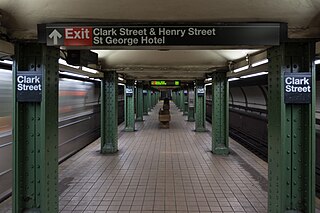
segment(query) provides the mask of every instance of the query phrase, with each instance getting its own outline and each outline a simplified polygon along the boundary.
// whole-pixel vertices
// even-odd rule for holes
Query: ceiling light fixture
[[[85,67],[83,65],[82,70],[83,71],[91,73],[96,74],[99,72],[96,70],[91,68]]]
[[[258,61],[252,64],[252,67],[260,66],[260,65],[268,63],[268,59],[265,59]]]
[[[11,65],[13,64],[13,61],[7,60],[0,60],[0,63]]]
[[[228,79],[229,83],[231,81],[235,81],[241,79],[239,78],[232,78]]]
[[[248,65],[235,69],[234,70],[235,73],[243,71],[248,69],[249,67],[249,65]]]
[[[315,64],[317,65],[320,64],[320,59],[316,59],[318,60],[315,60]]]
[[[248,75],[242,76],[239,78],[249,78],[257,76],[264,75],[268,74],[268,72],[261,72],[252,74]]]

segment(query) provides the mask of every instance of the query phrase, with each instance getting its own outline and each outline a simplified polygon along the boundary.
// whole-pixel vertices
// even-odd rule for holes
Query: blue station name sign
[[[16,80],[17,100],[19,102],[41,102],[42,98],[42,73],[40,72],[23,71],[19,71],[16,76]]]
[[[288,104],[290,103],[292,104],[311,103],[312,97],[312,77],[310,72],[293,73],[289,73],[285,72],[284,75],[284,102]]]
[[[181,24],[165,23],[148,23],[144,24],[124,23],[111,24],[95,23],[62,23],[60,24],[44,24],[38,26],[39,41],[45,43],[49,46],[61,46],[94,47],[100,46],[105,48],[112,47],[131,47],[178,46],[207,46],[218,45],[225,46],[248,45],[256,45],[260,46],[271,45],[279,45],[283,35],[286,37],[287,26],[282,23],[185,23]]]

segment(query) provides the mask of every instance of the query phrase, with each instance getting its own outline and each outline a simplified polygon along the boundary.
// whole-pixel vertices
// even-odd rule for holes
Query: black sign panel
[[[18,70],[16,79],[17,101],[20,102],[41,102],[42,98],[42,73],[40,72],[23,71],[19,71]]]
[[[178,46],[202,46],[221,45],[225,46],[248,45],[279,45],[282,35],[286,35],[286,25],[279,23],[191,23],[175,24],[171,23],[135,24],[129,24],[123,23],[115,24],[87,23],[66,23],[64,24],[53,24],[39,25],[39,41],[43,41],[49,46],[76,46],[80,47],[95,46],[102,46],[106,48],[117,47],[131,47]]]
[[[284,73],[284,102],[288,104],[290,103],[292,104],[311,103],[312,93],[312,77],[310,72],[294,73],[286,73],[288,72]]]
[[[130,96],[130,98],[133,94],[133,88],[131,87],[127,87],[126,90],[126,96]]]
[[[200,96],[204,96],[205,92],[205,91],[204,87],[199,87],[201,86],[197,87],[197,95]]]

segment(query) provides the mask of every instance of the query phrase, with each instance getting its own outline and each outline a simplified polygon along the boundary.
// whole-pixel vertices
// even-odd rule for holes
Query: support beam
[[[194,85],[193,83],[188,86],[188,121],[190,122],[194,122],[195,120],[195,98]]]
[[[183,112],[184,106],[184,91],[182,88],[180,91],[180,104],[179,108],[181,112]]]
[[[269,174],[268,211],[272,213],[275,212],[306,212],[310,213],[315,211],[315,110],[315,67],[314,63],[315,55],[315,46],[314,42],[294,42],[290,43],[283,43],[279,46],[268,49],[269,66],[268,87],[268,156]],[[311,72],[312,76],[312,99],[311,104],[288,104],[284,103],[284,73],[296,73],[299,72]]]
[[[144,112],[143,107],[144,109],[143,96],[143,84],[140,82],[137,83],[137,87],[136,92],[137,90],[136,97],[137,97],[136,104],[136,121],[143,121],[143,116]]]
[[[188,94],[186,89],[184,89],[183,92],[183,101],[184,103],[183,108],[184,106],[183,111],[183,115],[188,115]]]
[[[125,103],[125,131],[130,132],[136,131],[135,130],[135,119],[134,100],[134,80],[127,80],[126,83]]]
[[[195,125],[195,131],[198,132],[203,132],[207,131],[205,125],[206,120],[205,119],[205,111],[206,107],[205,102],[205,95],[204,80],[197,80],[196,83],[196,102]]]
[[[30,73],[30,71],[36,72],[42,75],[42,87],[41,91],[42,95],[41,102],[17,102],[17,81],[13,80],[14,88],[13,140],[13,162],[14,160],[13,173],[14,182],[13,189],[13,212],[46,212],[51,213],[58,212],[58,114],[58,85],[59,81],[58,74],[58,69],[59,49],[39,44],[28,43],[16,44],[15,61],[13,69],[13,79],[17,79],[17,72]]]
[[[143,115],[148,115],[148,94],[147,89],[144,88],[143,91]]]
[[[229,86],[228,81],[226,77],[226,72],[213,72],[212,75],[212,133],[212,153],[218,154],[225,155],[229,153]]]
[[[101,153],[107,154],[110,153],[114,153],[118,151],[118,74],[114,71],[110,71],[105,73],[104,78],[101,82]]]
[[[148,111],[151,112],[152,106],[151,90],[150,88],[147,90],[147,94],[148,98],[147,96],[148,104]]]

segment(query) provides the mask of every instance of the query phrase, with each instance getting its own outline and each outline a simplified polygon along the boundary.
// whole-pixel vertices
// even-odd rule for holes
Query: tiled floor
[[[267,212],[267,180],[268,168],[266,163],[234,141],[230,141],[231,154],[227,156],[220,156],[210,153],[211,141],[210,132],[198,133],[194,132],[194,123],[188,122],[177,109],[174,105],[171,105],[171,120],[169,129],[159,129],[157,113],[160,107],[159,103],[149,115],[144,117],[146,121],[136,123],[137,132],[119,132],[119,152],[111,155],[103,155],[99,153],[99,140],[93,143],[63,163],[59,167],[59,182],[60,199],[59,204],[60,212],[144,212],[263,212]],[[210,124],[206,127],[210,130]]]
[[[92,144],[87,148],[64,163],[60,167],[60,181],[65,182],[64,190],[60,195],[60,212],[168,212],[266,212],[267,194],[261,181],[255,180],[249,170],[253,167],[246,165],[246,161],[234,152],[228,156],[221,156],[213,155],[210,151],[211,139],[209,133],[197,133],[193,131],[194,123],[187,122],[175,106],[171,105],[171,120],[169,129],[159,129],[157,113],[161,104],[158,104],[150,115],[145,117],[145,122],[136,124],[138,131],[131,133],[121,133],[119,140],[119,153],[111,155],[100,155],[99,150],[99,141]],[[267,170],[265,165],[260,168]]]

